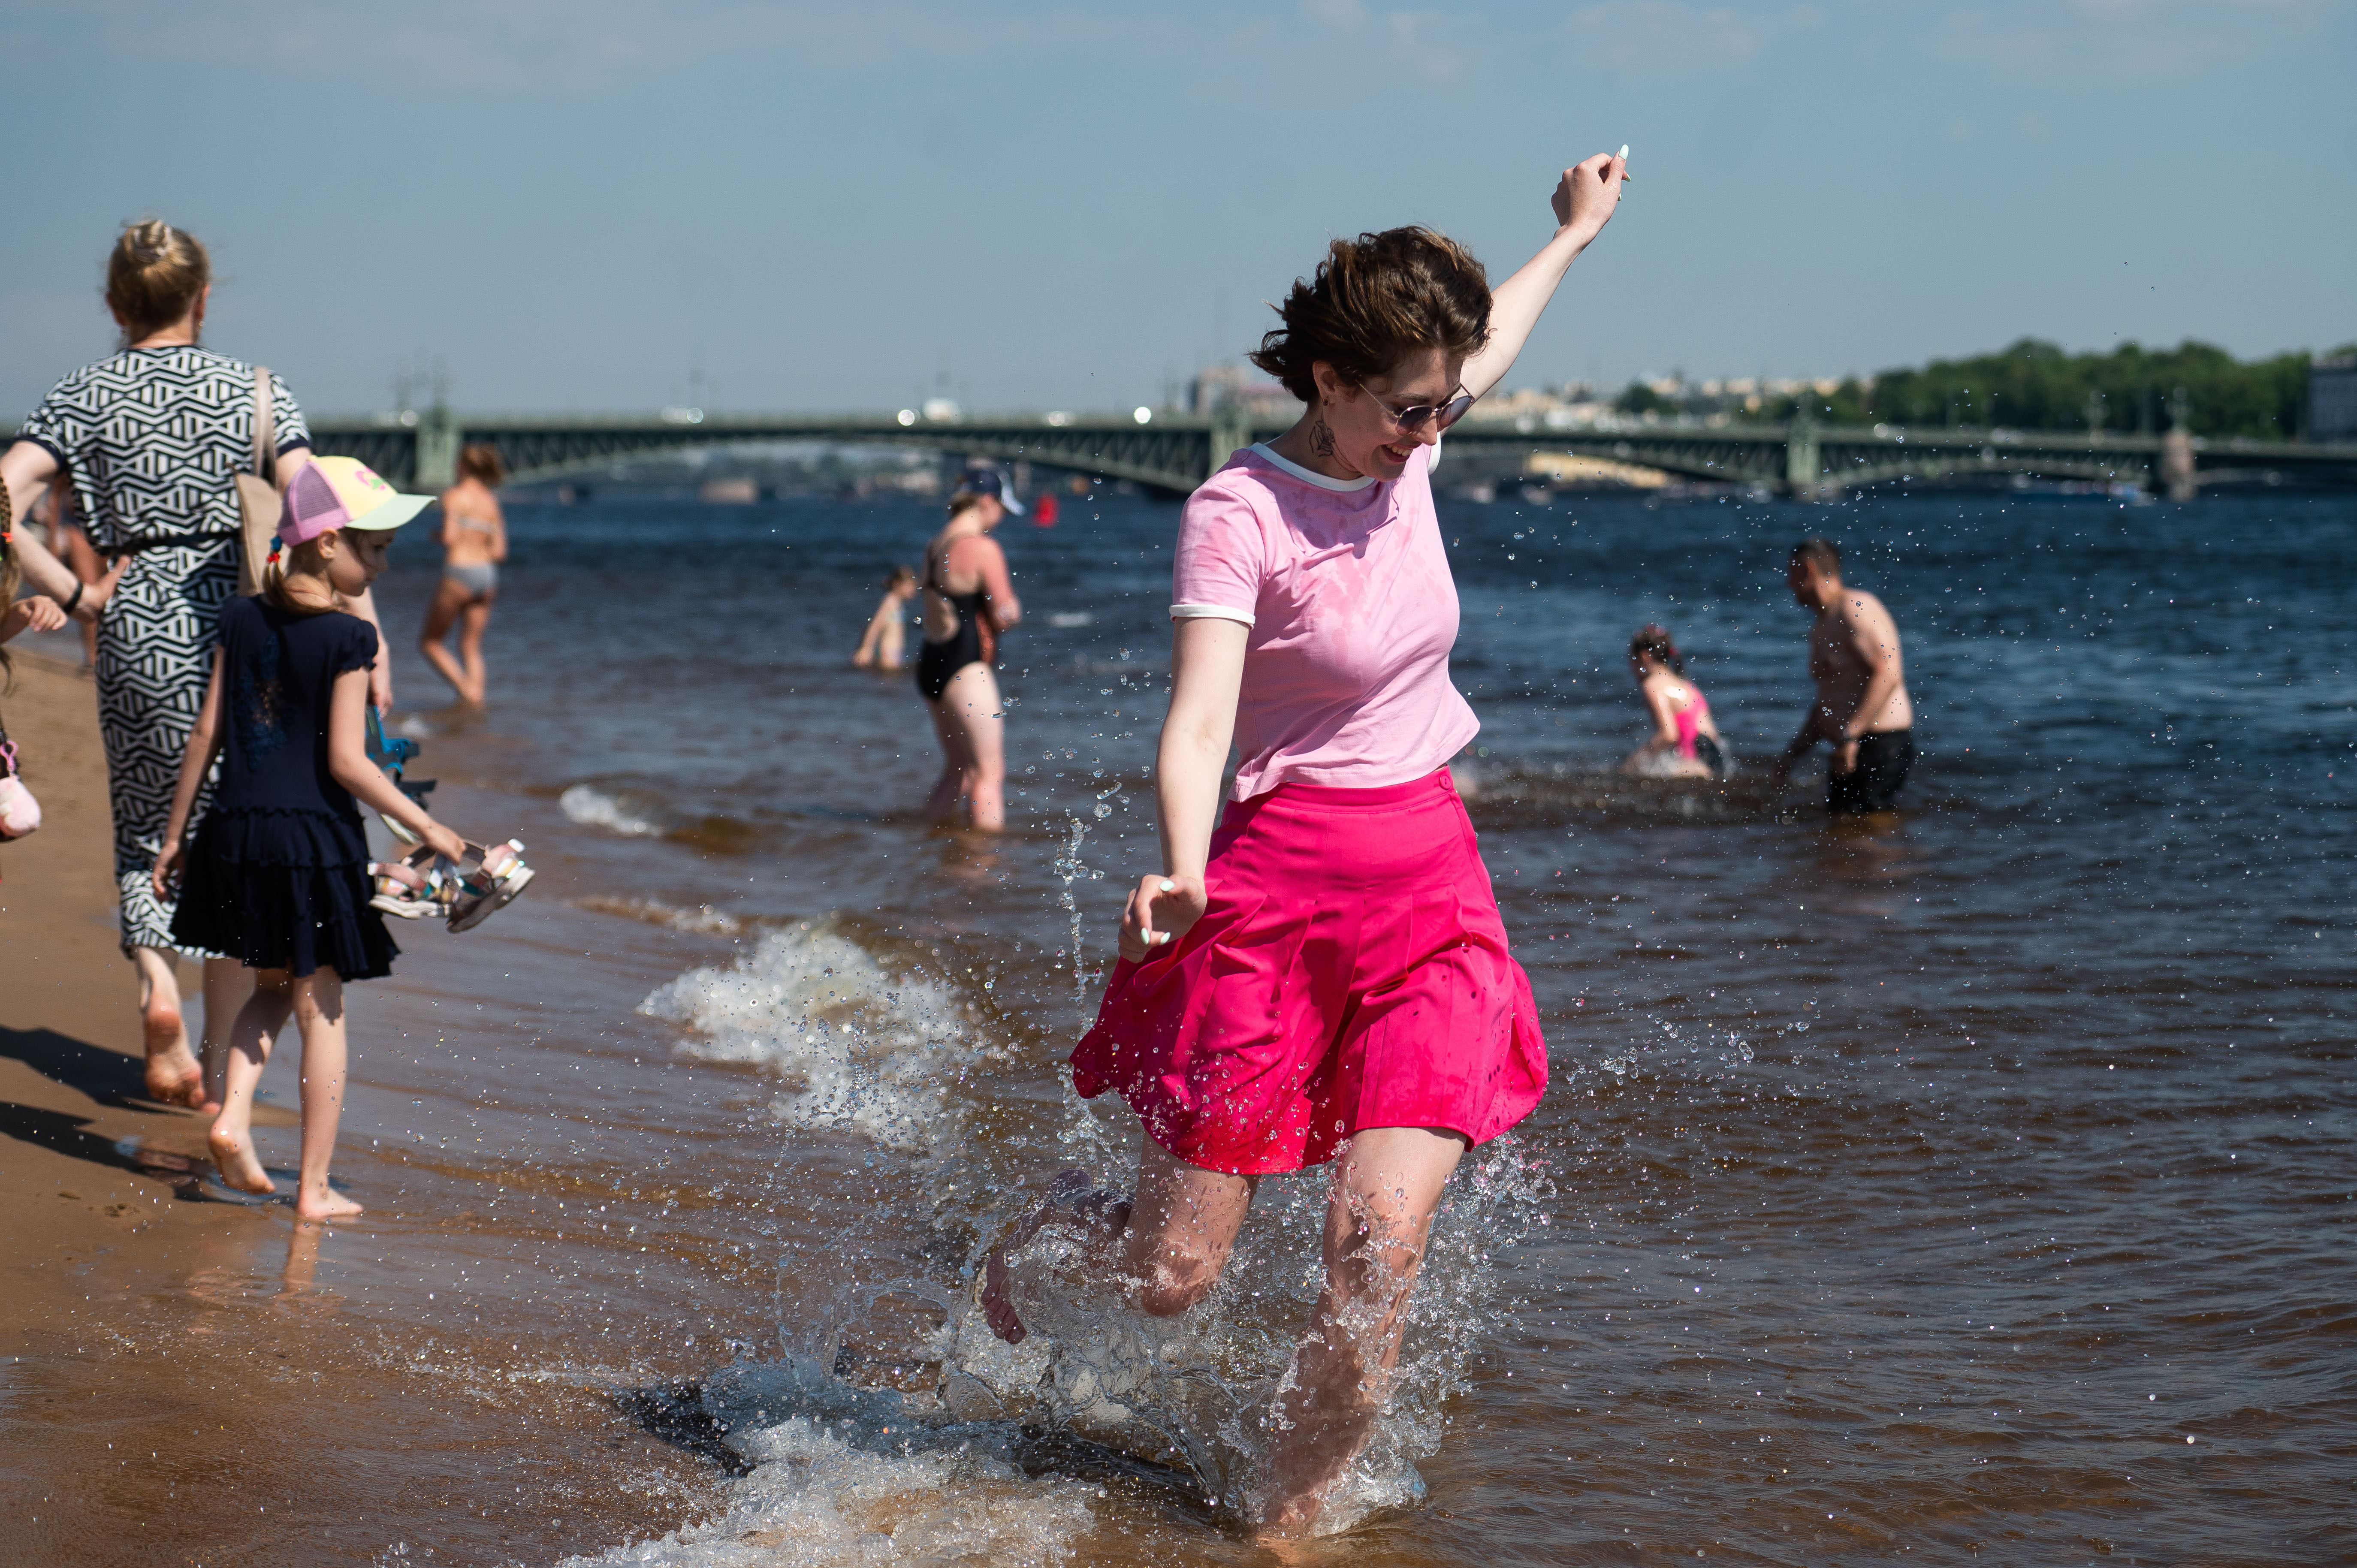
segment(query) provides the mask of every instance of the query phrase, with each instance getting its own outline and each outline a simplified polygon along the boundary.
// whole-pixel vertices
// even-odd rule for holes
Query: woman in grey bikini
[[[504,466],[494,446],[470,444],[459,455],[459,481],[441,495],[442,521],[438,540],[446,553],[443,575],[421,632],[419,649],[468,704],[481,705],[486,700],[486,671],[482,645],[497,586],[498,565],[507,557],[507,536],[495,489],[505,478]],[[459,652],[455,658],[444,642],[455,621],[459,628]]]

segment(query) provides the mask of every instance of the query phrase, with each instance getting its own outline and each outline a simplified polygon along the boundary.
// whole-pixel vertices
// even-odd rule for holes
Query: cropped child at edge
[[[255,990],[234,1021],[223,1083],[209,1086],[222,1102],[208,1141],[224,1184],[259,1197],[275,1189],[254,1151],[251,1128],[254,1093],[277,1033],[292,1013],[302,1036],[300,1176],[295,1208],[301,1219],[356,1216],[361,1207],[332,1190],[328,1178],[348,1076],[344,983],[386,976],[398,950],[371,899],[371,865],[359,807],[374,809],[455,863],[466,855],[465,843],[400,789],[366,754],[365,722],[377,630],[342,607],[382,572],[393,532],[431,500],[400,494],[356,460],[329,456],[310,461],[290,482],[263,594],[224,605],[208,695],[189,741],[154,878],[163,897],[180,883],[172,935],[180,945],[228,954],[255,972]],[[190,844],[186,838],[195,800],[217,755],[223,760],[214,799]]]

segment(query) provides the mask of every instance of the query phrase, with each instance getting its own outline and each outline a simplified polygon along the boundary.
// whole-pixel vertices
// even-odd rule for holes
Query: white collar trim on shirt
[[[1328,490],[1345,493],[1358,491],[1376,482],[1372,476],[1362,476],[1356,480],[1345,481],[1323,476],[1285,458],[1264,442],[1252,445],[1250,450],[1284,472],[1305,482]]]

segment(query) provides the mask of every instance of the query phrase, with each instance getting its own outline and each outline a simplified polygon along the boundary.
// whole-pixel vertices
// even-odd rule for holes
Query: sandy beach
[[[15,689],[0,696],[0,713],[19,749],[25,779],[44,807],[39,832],[0,853],[0,1092],[9,1142],[0,1145],[0,1194],[17,1240],[5,1260],[7,1289],[0,1294],[0,1325],[12,1338],[56,1323],[67,1301],[86,1294],[96,1277],[114,1283],[113,1269],[193,1239],[210,1216],[174,1197],[189,1184],[191,1163],[169,1158],[170,1152],[202,1153],[204,1123],[194,1113],[149,1102],[144,1095],[133,972],[117,949],[104,762],[97,729],[93,682],[78,670],[38,653],[16,652]],[[136,1137],[148,1153],[136,1160],[117,1151],[118,1143]],[[135,1234],[145,1240],[127,1256],[124,1243]]]
[[[116,947],[105,780],[91,681],[69,663],[18,651],[15,686],[0,705],[46,819],[38,833],[0,849],[0,1185],[11,1242],[0,1262],[1,1492],[13,1524],[0,1559],[64,1564],[366,1561],[425,1530],[449,1561],[506,1561],[517,1548],[536,1560],[633,1535],[701,1499],[708,1474],[699,1461],[643,1433],[593,1383],[507,1390],[481,1386],[465,1340],[404,1335],[411,1306],[395,1289],[392,1325],[371,1322],[360,1292],[315,1284],[320,1253],[368,1245],[366,1231],[295,1224],[287,1208],[228,1202],[200,1180],[204,1121],[143,1098],[133,972]],[[403,1238],[394,1272],[428,1288],[437,1250],[433,1233]],[[257,1107],[260,1129],[292,1129],[291,1050],[271,1067],[284,1099]],[[554,1356],[546,1323],[491,1323],[523,1355]],[[533,1487],[484,1485],[485,1473],[530,1474]],[[444,1229],[464,1239],[479,1217],[459,1208]]]

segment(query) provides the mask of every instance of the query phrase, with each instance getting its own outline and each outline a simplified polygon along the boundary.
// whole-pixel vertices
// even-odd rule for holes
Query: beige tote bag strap
[[[264,590],[264,570],[281,514],[282,500],[274,482],[275,462],[274,402],[270,373],[266,367],[255,367],[253,428],[253,473],[235,476],[241,520],[242,547],[239,594],[248,596],[257,596]]]
[[[257,477],[274,483],[275,457],[274,402],[271,381],[271,372],[264,365],[255,368],[254,435],[255,458],[254,473]]]

